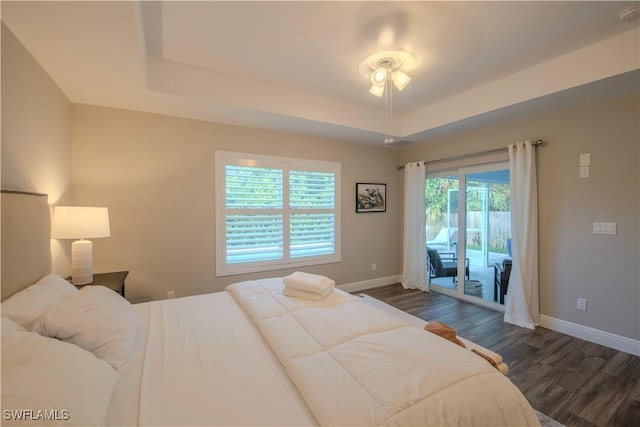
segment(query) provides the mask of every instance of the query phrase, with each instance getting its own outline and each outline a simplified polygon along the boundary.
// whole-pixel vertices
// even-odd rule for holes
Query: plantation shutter
[[[291,213],[290,224],[290,256],[294,258],[312,255],[330,254],[335,251],[335,175],[331,173],[304,171],[290,171],[290,208],[297,213]]]
[[[228,264],[257,261],[283,259],[283,216],[282,212],[283,202],[283,170],[244,166],[226,165],[226,197],[225,202],[227,210],[226,223],[226,256]]]
[[[216,217],[217,252],[225,255],[216,257],[217,275],[223,275],[340,261],[339,243],[339,164],[262,156],[248,158],[246,154],[222,152],[216,152]]]

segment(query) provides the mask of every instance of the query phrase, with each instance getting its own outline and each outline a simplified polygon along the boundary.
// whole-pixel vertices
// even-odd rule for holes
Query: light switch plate
[[[616,235],[617,233],[617,223],[613,222],[593,222],[593,234],[597,234]]]
[[[579,165],[582,166],[590,166],[590,153],[583,153],[585,154],[580,154],[579,159]]]

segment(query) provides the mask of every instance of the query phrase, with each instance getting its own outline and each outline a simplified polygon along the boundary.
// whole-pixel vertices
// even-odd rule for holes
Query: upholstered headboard
[[[50,245],[50,214],[47,195],[41,194],[2,190],[1,198],[1,268],[0,272],[1,280],[1,299],[3,300],[20,290],[25,288],[51,272],[52,267]]]

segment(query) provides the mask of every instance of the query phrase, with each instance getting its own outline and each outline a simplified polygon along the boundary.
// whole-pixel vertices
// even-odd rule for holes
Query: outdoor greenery
[[[425,190],[426,194],[426,220],[427,224],[431,224],[439,222],[448,210],[447,206],[448,200],[448,194],[450,189],[458,189],[458,180],[442,178],[431,178],[426,180]],[[451,202],[451,213],[458,213],[458,202],[456,197]]]
[[[447,209],[448,198],[449,190],[458,190],[458,180],[445,178],[431,178],[426,180],[425,192],[426,198],[426,219],[428,224],[438,223],[446,213],[458,213],[458,207],[457,192],[452,192],[451,205],[451,210]],[[489,183],[489,212],[508,212],[510,209],[510,186],[507,184],[493,183]],[[483,211],[483,193],[480,189],[487,185],[483,182],[475,181],[469,181],[468,185],[471,189],[467,193],[467,211]]]
[[[491,252],[506,253],[507,240],[510,236],[509,228],[510,220],[509,214],[510,208],[510,184],[491,182],[485,180],[469,179],[467,183],[466,205],[467,215],[467,249],[481,249],[482,239],[482,233],[478,230],[484,228],[485,215],[489,215],[490,226],[488,232],[487,243]],[[430,178],[426,180],[425,190],[426,202],[425,212],[426,216],[426,224],[430,226],[428,230],[431,234],[427,238],[433,238],[443,227],[458,227],[458,198],[459,182],[457,178]],[[486,202],[489,207],[484,207]]]

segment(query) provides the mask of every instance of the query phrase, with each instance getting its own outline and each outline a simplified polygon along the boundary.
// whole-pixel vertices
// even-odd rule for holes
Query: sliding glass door
[[[462,168],[453,172],[429,174],[426,183],[427,252],[432,288],[438,291],[462,298],[480,301],[484,304],[498,304],[504,299],[500,297],[500,281],[504,276],[505,265],[509,270],[510,250],[510,191],[508,163],[496,163],[470,168]]]
[[[426,224],[428,267],[432,285],[450,290],[456,289],[458,271],[457,254],[459,207],[459,181],[457,173],[438,174],[427,177],[426,186]]]
[[[500,302],[499,293],[499,284],[496,288],[496,281],[500,279],[500,270],[504,266],[504,261],[510,259],[511,224],[510,209],[510,182],[508,165],[500,164],[481,167],[465,171],[465,226],[466,230],[465,257],[469,265],[469,274],[463,291],[465,295],[479,298],[492,302]]]

